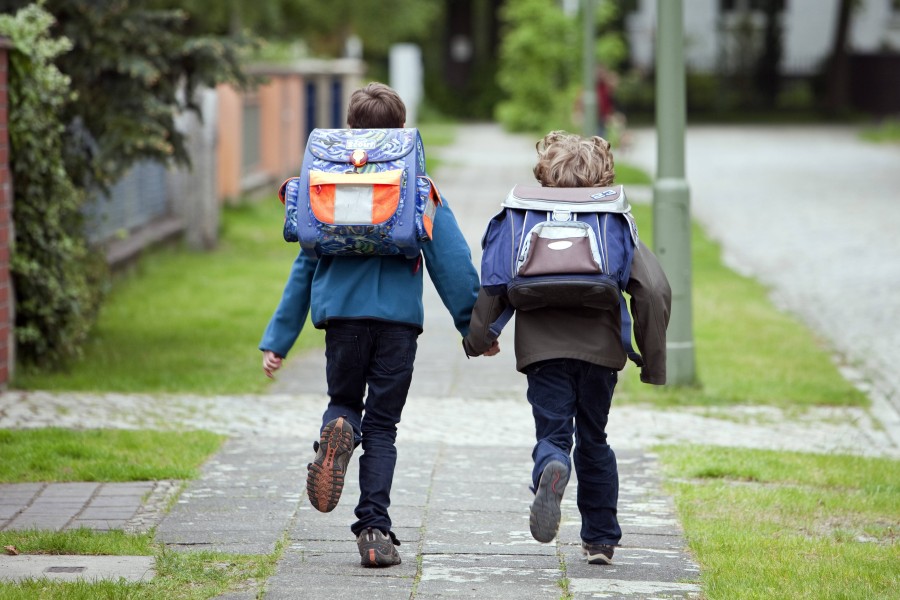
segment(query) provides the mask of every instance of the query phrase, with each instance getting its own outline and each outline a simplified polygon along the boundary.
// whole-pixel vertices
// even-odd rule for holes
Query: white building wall
[[[832,44],[837,15],[838,0],[787,0],[784,18],[784,47],[783,70],[786,74],[809,74],[816,71],[827,56]],[[684,0],[685,56],[690,69],[702,72],[715,71],[721,55],[719,0]],[[874,52],[886,47],[900,50],[900,15],[891,10],[891,0],[862,0],[862,5],[854,12],[849,41],[851,49],[862,52]],[[634,63],[638,68],[651,69],[655,60],[654,51],[657,0],[638,0],[638,11],[628,16],[626,23],[628,39]]]
[[[864,53],[875,52],[885,49],[900,51],[900,11],[892,10],[890,0],[878,1],[868,0],[854,15],[854,19],[851,31],[851,45],[854,49]]]
[[[817,70],[830,51],[837,22],[837,0],[787,0],[786,13],[784,17],[784,26],[782,72],[788,75],[797,75],[808,74]]]
[[[716,35],[718,15],[718,0],[685,0],[684,6],[685,58],[689,69],[700,71],[711,71],[715,69],[718,58],[718,36]]]

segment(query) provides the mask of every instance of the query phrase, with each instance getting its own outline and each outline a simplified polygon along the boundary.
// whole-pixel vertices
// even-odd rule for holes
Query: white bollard
[[[418,45],[407,43],[391,45],[389,56],[389,85],[397,91],[406,106],[407,116],[406,127],[416,127],[418,107],[423,97],[423,69],[421,51]]]

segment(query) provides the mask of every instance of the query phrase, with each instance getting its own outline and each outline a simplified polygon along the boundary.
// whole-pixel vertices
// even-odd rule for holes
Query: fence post
[[[11,171],[9,163],[10,153],[8,134],[8,48],[12,47],[6,38],[0,38],[0,390],[5,389],[13,376],[15,360],[14,313],[14,295],[10,270],[10,262],[11,244],[14,233],[12,218],[13,192]]]
[[[220,209],[217,191],[217,149],[218,95],[215,89],[201,89],[196,92],[202,113],[202,119],[189,110],[177,116],[177,128],[184,133],[192,164],[191,168],[170,169],[168,176],[168,193],[173,210],[185,223],[185,240],[190,247],[197,249],[212,249],[218,240]]]

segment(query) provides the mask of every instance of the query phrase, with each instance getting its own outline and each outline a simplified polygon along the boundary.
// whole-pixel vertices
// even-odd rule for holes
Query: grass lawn
[[[658,449],[692,553],[699,562],[705,598],[729,600],[773,598],[810,599],[868,599],[900,597],[900,472],[900,461],[842,455],[825,455],[694,446],[668,446]]]
[[[197,477],[200,465],[221,446],[225,436],[202,431],[89,430],[79,431],[57,428],[34,429],[0,430],[0,483],[92,481],[112,482],[147,481],[166,479],[191,479]]]
[[[282,241],[283,208],[274,196],[258,202],[224,209],[221,243],[213,253],[193,252],[178,248],[161,249],[144,256],[133,271],[115,281],[81,360],[63,372],[18,372],[13,386],[26,389],[110,392],[156,392],[216,394],[263,392],[268,382],[261,369],[261,354],[257,347],[263,331],[278,302],[299,246]],[[307,326],[294,348],[294,352],[322,344],[323,333]]]
[[[870,142],[881,143],[900,144],[900,119],[896,118],[888,118],[875,125],[864,128],[861,134],[861,138]]]

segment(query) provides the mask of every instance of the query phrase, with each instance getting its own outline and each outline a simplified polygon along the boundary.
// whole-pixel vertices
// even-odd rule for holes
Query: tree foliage
[[[77,355],[95,318],[103,283],[101,264],[84,241],[81,212],[86,197],[113,184],[139,159],[189,163],[183,135],[175,127],[177,111],[198,108],[192,104],[196,87],[228,80],[244,82],[239,59],[240,43],[190,32],[187,12],[154,8],[154,0],[43,0],[35,5],[23,0],[0,0],[4,29],[15,45],[10,70],[10,137],[13,150],[15,243],[11,260],[16,300],[16,331],[19,361],[47,367],[59,366]]]
[[[12,41],[14,49],[10,54],[8,91],[10,115],[8,130],[12,153],[11,168],[14,180],[13,218],[16,234],[11,261],[11,270],[16,296],[16,334],[18,357],[27,362],[43,360],[51,365],[76,355],[87,334],[99,301],[97,287],[91,279],[93,260],[84,240],[78,233],[81,229],[81,206],[84,194],[72,181],[63,166],[63,151],[66,140],[64,125],[57,118],[73,101],[69,79],[52,62],[72,47],[67,39],[54,39],[48,33],[54,18],[37,6],[31,5],[13,16],[0,14],[0,33]]]
[[[499,121],[513,131],[539,131],[548,128],[548,121],[555,123],[550,128],[561,128],[568,121],[578,84],[579,55],[573,48],[580,48],[576,21],[564,14],[557,3],[546,0],[520,0],[506,4],[501,13],[505,31],[500,48],[500,64],[498,72],[498,84],[508,98],[498,104],[496,113]]]
[[[422,41],[434,36],[438,18],[441,14],[443,0],[381,0],[377,2],[353,0],[268,0],[264,2],[246,2],[242,0],[154,0],[154,5],[160,8],[180,8],[188,13],[198,30],[222,34],[248,31],[264,40],[304,41],[313,54],[324,57],[339,57],[343,55],[345,41],[351,34],[359,38],[368,57],[385,57],[390,45],[399,42]]]
[[[95,185],[104,188],[114,182],[136,161],[143,159],[189,163],[183,137],[175,126],[175,113],[181,109],[198,109],[192,103],[195,87],[229,80],[243,82],[239,60],[239,48],[234,42],[187,31],[188,15],[184,11],[153,9],[151,0],[45,0],[42,4],[55,19],[50,33],[71,40],[72,50],[57,57],[55,63],[70,79],[76,99],[62,108],[59,117],[69,129],[66,159],[69,174],[80,188]],[[27,5],[27,0],[0,0],[0,10],[6,12]]]
[[[579,91],[583,85],[581,68],[582,62],[583,31],[578,15],[567,16],[556,1],[548,0],[517,0],[506,3],[501,13],[504,29],[500,50],[498,82],[507,99],[497,105],[496,115],[498,120],[509,129],[517,131],[539,131],[571,127],[573,110]],[[614,25],[621,13],[618,2],[602,2],[596,16],[595,61],[613,70],[618,69],[627,57],[627,48],[620,29]]]

